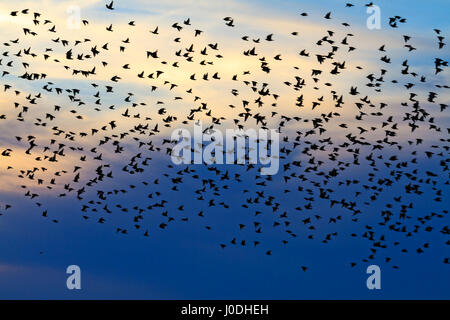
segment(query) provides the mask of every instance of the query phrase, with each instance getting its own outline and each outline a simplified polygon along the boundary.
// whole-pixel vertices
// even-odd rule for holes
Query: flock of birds
[[[303,238],[328,244],[340,236],[366,242],[370,251],[367,256],[349,262],[350,267],[379,258],[397,268],[385,251],[422,254],[432,246],[442,246],[442,253],[450,246],[447,203],[449,164],[449,128],[439,123],[447,111],[448,85],[442,82],[449,63],[443,57],[446,44],[441,30],[435,29],[435,57],[429,64],[431,68],[417,67],[407,57],[416,50],[413,36],[401,35],[403,59],[391,58],[389,51],[390,43],[382,44],[373,53],[379,57],[370,63],[377,66],[377,74],[364,66],[352,64],[352,55],[359,50],[349,23],[343,22],[334,30],[326,30],[310,48],[299,48],[297,59],[286,61],[282,53],[272,56],[265,55],[261,45],[277,44],[277,33],[255,37],[243,35],[237,40],[248,48],[239,54],[243,60],[258,64],[260,69],[229,70],[235,74],[228,80],[220,71],[210,72],[219,64],[227,66],[227,55],[216,41],[200,47],[187,39],[201,39],[206,33],[194,27],[191,19],[175,22],[166,27],[154,26],[147,30],[149,41],[163,33],[173,34],[177,50],[170,56],[165,56],[156,48],[141,52],[141,57],[149,61],[145,70],[137,70],[133,64],[135,58],[126,55],[133,43],[128,36],[139,23],[131,20],[119,30],[112,24],[104,26],[104,32],[123,39],[117,47],[100,39],[81,38],[74,41],[65,40],[57,25],[39,13],[24,9],[11,12],[11,16],[30,19],[34,27],[25,27],[19,38],[4,41],[0,56],[1,77],[4,95],[10,94],[17,100],[9,106],[1,103],[0,128],[10,124],[26,125],[30,132],[15,132],[15,142],[0,149],[1,174],[14,176],[27,199],[37,206],[43,219],[58,223],[63,216],[60,209],[52,211],[40,199],[44,194],[54,199],[71,198],[80,203],[80,213],[83,220],[109,225],[119,236],[134,233],[151,238],[153,233],[169,229],[173,224],[204,220],[205,230],[214,230],[214,212],[237,212],[242,218],[229,238],[217,243],[218,250],[226,250],[234,246],[256,248],[266,255],[275,255],[279,247]],[[223,128],[276,128],[280,134],[280,172],[273,176],[261,176],[258,165],[175,165],[170,163],[171,150],[177,142],[170,139],[170,131],[181,127],[192,128],[201,118],[206,132]],[[232,90],[220,93],[224,102],[228,96],[237,103],[214,106],[203,97],[204,91],[195,89],[198,82],[216,85],[223,82],[231,83]],[[135,92],[121,93],[128,88],[122,80],[129,76],[146,87],[146,94],[157,101],[148,103]],[[280,61],[290,64],[294,76],[279,83],[275,80]],[[425,239],[428,233],[438,234],[439,243],[425,242],[411,249],[408,244],[409,238]],[[63,70],[69,79],[60,84],[56,80],[46,81],[56,69]],[[363,76],[366,82],[348,83],[340,77],[351,72]],[[389,17],[389,28],[393,31],[406,23],[406,17]],[[222,28],[239,29],[239,20],[225,16]],[[20,205],[0,202],[0,214],[4,215]],[[349,223],[356,231],[348,235],[338,230],[341,223]],[[130,222],[113,226],[113,215],[124,215]],[[90,82],[90,87],[76,88],[64,87],[69,80],[75,83]],[[280,236],[280,245],[264,238],[265,233],[274,233]],[[89,79],[107,72],[113,72],[111,79],[99,81]],[[107,59],[112,54],[124,64],[118,68]],[[169,70],[176,70],[185,78],[170,80]],[[333,12],[328,12],[323,16],[323,24],[335,20]],[[389,94],[399,91],[403,101],[390,101]],[[113,14],[116,5],[112,1],[106,4],[105,13]],[[291,31],[287,36],[296,42],[302,31]],[[311,15],[305,12],[298,12],[299,25]],[[133,198],[133,191],[146,193],[146,199]],[[37,61],[48,66],[44,71],[32,67]],[[416,210],[417,204],[427,202],[428,211]],[[115,200],[121,196],[133,200],[135,204]],[[195,65],[195,73],[182,72],[188,66]],[[26,159],[25,164],[14,164],[15,157]],[[92,124],[88,131],[81,128],[85,120]],[[26,41],[39,41],[35,46],[21,45]],[[112,185],[117,176],[122,177],[117,188]],[[82,29],[92,21],[82,20]],[[442,261],[449,265],[449,257],[444,255]],[[307,271],[309,266],[302,264],[300,270]],[[354,4],[348,3],[344,6],[351,10]],[[59,102],[50,107],[53,98]],[[284,98],[282,106],[277,102]]]

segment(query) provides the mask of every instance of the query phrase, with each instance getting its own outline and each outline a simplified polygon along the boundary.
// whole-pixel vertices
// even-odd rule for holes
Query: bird
[[[112,1],[108,4],[106,4],[106,8],[110,10],[114,10],[113,3],[114,5],[114,1]]]

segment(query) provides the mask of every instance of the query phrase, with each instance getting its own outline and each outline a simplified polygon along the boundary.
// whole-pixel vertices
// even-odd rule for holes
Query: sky
[[[0,36],[3,43],[20,38],[20,48],[40,52],[53,47],[49,60],[13,57],[19,49],[2,46],[0,52],[11,51],[0,68],[11,72],[0,79],[0,86],[8,84],[25,93],[18,96],[10,89],[0,95],[0,114],[7,118],[0,121],[0,151],[11,148],[13,156],[0,159],[0,299],[449,299],[450,265],[441,262],[449,255],[448,236],[438,231],[448,224],[448,171],[442,170],[442,161],[448,163],[448,153],[428,159],[423,153],[436,145],[447,146],[449,121],[448,109],[440,113],[437,104],[426,103],[428,91],[437,91],[435,86],[448,84],[449,70],[434,75],[434,58],[449,59],[448,45],[438,51],[435,27],[447,38],[450,23],[447,16],[449,1],[373,1],[380,7],[381,29],[372,31],[366,27],[367,13],[363,2],[354,2],[355,7],[345,8],[346,1],[228,1],[220,2],[184,0],[156,1],[114,1],[115,11],[105,9],[106,1],[0,1]],[[276,213],[262,203],[254,206],[264,213],[258,218],[264,227],[262,235],[254,235],[254,210],[241,206],[261,188],[255,186],[255,175],[238,166],[220,164],[220,170],[241,174],[241,181],[230,180],[228,189],[221,188],[213,209],[192,192],[203,187],[201,181],[185,177],[177,192],[163,174],[183,170],[187,166],[173,167],[167,154],[139,150],[136,141],[148,142],[150,138],[137,133],[121,142],[127,152],[116,154],[112,145],[98,146],[99,140],[114,133],[109,128],[92,137],[90,129],[105,126],[114,118],[118,123],[115,133],[128,131],[148,116],[151,128],[160,120],[159,132],[154,138],[155,142],[169,137],[174,127],[164,127],[161,120],[170,114],[179,118],[200,104],[191,98],[198,95],[215,116],[224,116],[223,128],[231,127],[242,99],[255,100],[256,94],[240,83],[238,97],[229,93],[236,86],[231,77],[236,73],[242,81],[246,70],[252,70],[251,80],[270,84],[271,91],[279,93],[276,110],[280,114],[305,118],[338,111],[342,119],[325,124],[335,142],[343,143],[345,138],[338,124],[345,122],[352,128],[362,125],[354,119],[358,112],[348,91],[351,86],[357,85],[362,97],[369,94],[372,104],[388,103],[386,110],[400,125],[396,138],[405,148],[386,148],[377,154],[410,162],[412,150],[418,150],[418,164],[408,168],[440,173],[420,196],[405,193],[406,178],[379,192],[377,200],[359,207],[362,212],[356,224],[347,210],[318,199],[311,213],[323,215],[323,222],[317,222],[314,241],[307,238],[311,232],[297,217],[292,226],[271,227],[278,214],[297,215],[296,207],[307,205],[306,195],[283,192],[287,188],[314,188],[310,183],[294,180],[284,183],[282,171],[273,176],[265,192],[276,197],[282,208]],[[365,86],[369,72],[379,76],[381,66],[399,74],[407,53],[411,70],[427,76],[427,83],[414,88],[441,131],[431,130],[426,122],[413,134],[402,120],[405,110],[400,104],[410,96],[402,84],[385,83],[381,94]],[[379,237],[382,233],[380,214],[395,196],[401,196],[404,203],[414,204],[408,213],[414,219],[436,212],[444,217],[432,219],[433,233],[422,230],[412,238],[393,232],[386,232],[390,244],[399,241],[401,245],[378,250],[373,260],[361,260],[371,254],[369,241],[361,236],[370,224]],[[318,50],[315,42],[331,29],[339,40],[351,33],[347,40],[357,49],[351,55],[342,49],[336,55],[336,61],[346,61],[347,70],[337,80],[325,71],[316,91],[311,81],[302,91],[306,108],[294,108],[298,93],[283,83],[287,80],[295,84],[295,75],[310,79],[311,69],[331,70],[331,65],[319,65],[312,54]],[[82,165],[81,183],[89,182],[99,164],[88,151],[88,162],[80,163],[80,152],[71,152],[67,146],[99,149],[115,176],[87,190],[82,204],[73,192],[62,198],[64,184],[72,183],[74,166]],[[360,180],[363,185],[372,169],[366,163],[346,169],[330,187],[335,189],[333,198],[356,201],[354,194],[361,185],[338,185],[337,181]],[[88,38],[79,48],[101,47],[107,42],[110,49],[91,59],[65,61],[67,48],[51,40],[57,37],[72,42]],[[160,191],[168,202],[165,208],[176,221],[163,230],[157,226],[164,221],[160,208],[147,211],[140,230],[136,230],[133,223],[134,207],[146,207],[160,200],[156,193]],[[38,161],[39,151],[51,138],[66,144],[65,155],[55,163]],[[310,104],[322,96],[330,97],[326,81],[334,83],[332,89],[345,94],[346,107],[338,110],[332,104],[324,103],[316,110],[311,110]],[[144,173],[132,175],[120,170],[139,152],[153,160]],[[97,190],[128,190],[107,198],[112,214],[101,212],[102,205],[90,204],[87,213],[79,211],[88,200],[97,201]],[[192,42],[195,47],[196,62],[211,59],[215,64],[201,67],[173,56],[178,47],[188,48]],[[50,82],[52,88],[78,88],[85,105],[79,107],[64,94],[48,93],[41,88]],[[373,264],[381,267],[381,290],[369,290],[366,285],[368,266]],[[66,267],[77,264],[81,270],[81,290],[68,290]],[[241,53],[254,47],[270,61],[270,75],[260,71],[260,61],[246,57]],[[20,178],[21,171],[43,166],[51,169],[35,175],[46,182],[41,187],[28,178]],[[28,81],[15,77],[25,72],[20,60],[30,62],[29,72],[47,73],[47,79]],[[56,126],[68,132],[88,132],[87,138],[77,137],[74,142],[53,135],[51,128]],[[297,130],[306,131],[310,123],[289,121],[285,127],[286,133],[292,140]],[[216,173],[204,164],[191,167],[203,179],[217,179]],[[81,18],[89,21],[89,25],[71,28],[68,24],[78,8]],[[31,107],[24,121],[18,121],[14,102]],[[387,67],[381,64],[378,49],[383,43],[393,63]],[[222,81],[190,81],[192,73],[200,80],[206,69],[211,77],[217,71]],[[307,166],[308,157],[302,153],[303,145],[288,156],[291,161],[298,160]],[[28,135],[34,135],[39,146],[30,156],[25,153]],[[142,80],[135,76],[143,70],[146,75],[164,70],[160,80]],[[72,75],[72,69],[91,70],[95,64],[97,73],[87,78]],[[388,18],[396,15],[406,18],[407,22],[394,29],[389,26]],[[31,13],[36,11],[51,24],[32,26]],[[387,178],[394,169],[379,161],[378,178]],[[259,112],[268,116],[268,127],[277,126],[275,119],[270,117],[270,99]],[[37,106],[27,102],[25,92],[44,96]],[[202,47],[218,42],[219,52],[209,49],[205,58],[198,55]],[[450,103],[449,89],[441,89],[437,101],[443,104]],[[407,52],[403,46],[403,35],[410,35],[415,51]],[[383,139],[384,130],[365,134],[367,141]],[[322,160],[327,171],[336,166],[319,152],[315,160]],[[55,172],[63,173],[52,190],[46,187]],[[54,112],[54,105],[63,106],[55,120],[46,120],[45,115]],[[24,26],[41,31],[36,37],[22,35]],[[366,129],[380,122],[377,118],[367,116],[363,125]],[[10,11],[31,8],[28,15],[10,16]],[[144,52],[158,50],[159,60],[149,60]],[[247,246],[229,244],[234,237],[247,240]],[[422,137],[424,145],[410,146],[406,141]],[[233,16],[235,27],[226,27],[223,17]],[[339,215],[345,217],[336,225],[328,223],[328,219]],[[431,246],[420,255],[414,251],[427,242]],[[128,38],[130,42],[122,55],[117,48]],[[176,21],[185,28],[180,33],[170,26]],[[311,53],[312,58],[298,57],[302,48]],[[322,243],[325,235],[338,232],[330,242]],[[123,100],[132,92],[131,101],[139,105],[132,107]],[[40,196],[32,200],[24,196],[28,190]],[[101,106],[96,105],[95,92],[101,92]],[[342,155],[342,161],[353,161],[352,153]],[[116,232],[117,227],[128,228],[127,236]],[[107,85],[114,85],[114,94],[104,93]],[[292,229],[297,236],[288,238],[285,229]],[[109,80],[118,73],[121,78],[118,84]],[[263,41],[268,34],[274,34],[274,42]],[[441,192],[441,202],[434,201],[438,188]],[[8,60],[14,60],[14,68],[4,66]],[[162,106],[168,110],[164,115],[156,113]],[[368,191],[361,196],[367,200],[374,191]],[[102,225],[96,222],[101,215],[107,220]],[[193,30],[198,28],[203,33],[195,38]],[[250,43],[240,40],[243,35],[249,35]],[[170,67],[177,58],[181,68]],[[130,210],[125,213],[117,207],[117,203]],[[46,31],[54,25],[58,35]],[[217,204],[225,200],[231,210]],[[394,202],[394,210],[397,215],[401,206]],[[120,116],[128,109],[132,118]],[[252,243],[256,239],[262,243],[256,249]],[[331,10],[332,20],[322,19]],[[49,218],[42,218],[42,211],[47,209]],[[158,26],[159,36],[149,33]],[[193,26],[182,25],[188,17]],[[190,96],[185,93],[189,87],[195,92]],[[281,53],[281,62],[271,59]],[[101,67],[101,61],[108,61],[108,67]],[[150,85],[158,85],[157,90],[151,92]],[[262,39],[260,44],[251,43],[256,38]],[[136,27],[128,26],[129,21],[135,21]],[[105,30],[112,23],[114,32]],[[248,227],[239,231],[240,222]],[[181,45],[172,40],[180,36]],[[129,63],[131,72],[122,68]],[[46,127],[35,124],[48,121]],[[183,213],[176,209],[184,204]],[[213,57],[218,52],[225,58]],[[351,27],[341,26],[345,20]],[[191,123],[179,127],[192,128]],[[142,236],[149,229],[150,237]],[[219,245],[228,244],[224,251]],[[400,252],[405,247],[411,252]]]

